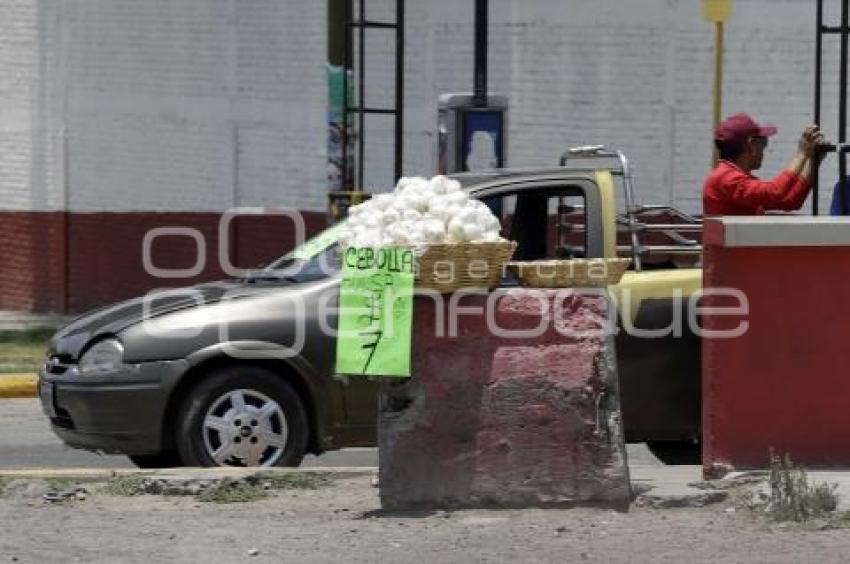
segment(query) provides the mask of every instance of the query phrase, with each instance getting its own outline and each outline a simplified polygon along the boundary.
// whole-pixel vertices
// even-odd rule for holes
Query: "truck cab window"
[[[581,194],[560,194],[550,198],[547,230],[555,235],[549,239],[554,243],[554,247],[548,250],[547,258],[569,259],[574,258],[587,258],[587,234],[586,211],[584,199]]]
[[[515,240],[518,245],[514,256],[516,260],[525,261],[546,259],[547,251],[547,234],[548,196],[543,190],[530,190],[517,194],[516,207],[511,226],[511,239]]]
[[[535,260],[581,258],[586,256],[587,243],[585,199],[581,190],[575,186],[555,189],[547,188],[520,191],[513,193],[489,197],[482,199],[502,221],[502,236],[517,241],[518,245],[513,260]]]

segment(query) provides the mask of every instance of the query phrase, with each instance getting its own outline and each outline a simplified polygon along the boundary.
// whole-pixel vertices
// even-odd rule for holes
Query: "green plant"
[[[25,330],[6,330],[0,331],[0,343],[33,344],[42,344],[47,343],[56,330],[52,328],[43,327]]]
[[[809,484],[807,475],[802,468],[795,467],[787,453],[784,458],[779,458],[771,449],[770,456],[770,470],[769,479],[770,495],[768,505],[768,511],[772,518],[778,521],[786,521],[803,522],[814,519],[827,517],[835,511],[838,501],[838,497],[836,493],[837,485],[825,483]]]
[[[258,479],[265,488],[276,490],[301,489],[317,489],[331,485],[336,480],[336,475],[328,472],[268,472],[257,476]]]
[[[129,475],[118,475],[111,478],[106,484],[104,491],[112,495],[125,497],[146,494],[146,481],[145,476],[128,474]]]
[[[35,372],[44,360],[49,339],[55,331],[53,329],[42,328],[22,331],[0,331],[0,373]]]
[[[261,484],[244,481],[225,480],[220,483],[212,486],[202,491],[198,496],[199,501],[225,504],[226,503],[239,503],[255,501],[264,498],[266,494]]]

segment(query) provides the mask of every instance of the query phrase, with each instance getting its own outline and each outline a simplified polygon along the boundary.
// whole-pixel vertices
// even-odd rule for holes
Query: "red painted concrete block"
[[[830,234],[848,234],[850,224],[835,227],[836,231],[827,230],[824,245],[794,243],[798,228],[800,238],[814,238],[803,218],[779,220],[785,240],[777,242],[772,232],[762,229],[772,238],[759,237],[760,224],[744,233],[748,240],[736,244],[737,223],[729,219],[708,221],[707,227],[713,235],[704,253],[704,286],[710,290],[735,288],[747,298],[747,315],[703,314],[703,328],[709,331],[731,331],[746,323],[746,333],[736,338],[703,337],[703,464],[706,477],[718,477],[730,470],[766,468],[771,447],[779,456],[789,453],[795,463],[811,467],[850,466],[850,411],[847,407],[850,390],[848,344],[850,337],[850,300],[846,299],[850,273],[850,245],[838,244]],[[703,306],[737,306],[730,297],[717,296],[703,299]],[[732,232],[724,232],[725,222]]]
[[[507,292],[463,298],[458,304],[465,309],[486,308],[487,299],[494,300],[492,320],[503,330],[542,327],[539,335],[516,338],[494,335],[485,321],[486,315],[465,314],[459,318],[457,336],[440,336],[436,321],[451,319],[450,307],[417,297],[414,315],[413,377],[408,381],[382,383],[379,423],[380,491],[383,508],[486,506],[508,507],[589,504],[626,508],[631,497],[619,409],[614,341],[603,332],[610,305],[606,297],[565,291],[513,289]],[[594,335],[575,336],[566,329],[596,330]]]

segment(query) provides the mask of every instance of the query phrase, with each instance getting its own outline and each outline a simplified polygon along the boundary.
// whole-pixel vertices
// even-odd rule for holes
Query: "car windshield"
[[[308,282],[323,279],[338,273],[341,267],[338,251],[338,237],[346,222],[340,222],[326,229],[317,235],[301,244],[285,255],[264,268],[253,273],[245,279],[249,282],[284,282],[297,283]]]
[[[347,221],[341,221],[309,239],[269,265],[253,273],[244,280],[251,282],[269,282],[300,283],[320,280],[337,274],[341,269],[341,262],[338,251],[338,239],[340,234],[345,227]],[[499,203],[495,201],[491,202],[484,200],[497,216],[501,218],[501,208]]]

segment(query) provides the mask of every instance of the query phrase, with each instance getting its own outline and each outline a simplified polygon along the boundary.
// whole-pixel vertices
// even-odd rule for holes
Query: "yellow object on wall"
[[[704,18],[710,22],[721,23],[727,21],[731,13],[731,0],[702,0],[702,13]]]

